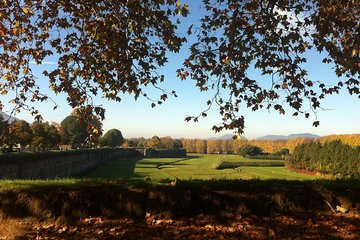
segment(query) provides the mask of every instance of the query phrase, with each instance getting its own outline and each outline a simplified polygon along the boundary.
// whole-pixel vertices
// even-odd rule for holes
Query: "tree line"
[[[343,176],[360,176],[360,146],[354,147],[342,142],[341,140],[337,139],[337,140],[321,143],[320,141],[316,141],[300,145],[296,147],[291,157],[286,162],[287,166],[294,169],[312,171],[328,174]]]
[[[59,124],[54,122],[36,121],[31,124],[24,120],[16,120],[11,122],[5,121],[0,114],[0,148],[2,152],[13,151],[15,147],[19,147],[23,151],[28,150],[35,151],[44,150],[59,149],[60,145],[67,145],[67,149],[81,148],[103,146],[115,147],[120,146],[125,142],[121,132],[117,129],[111,129],[102,136],[102,123],[97,117],[91,120],[92,123],[88,125],[83,122],[78,112],[74,111]]]
[[[125,144],[124,142],[123,147],[128,148],[144,148],[163,149],[168,149],[166,150],[175,149],[179,149],[183,148],[182,142],[178,139],[174,139],[168,136],[166,137],[159,137],[155,135],[151,138],[147,139],[143,137],[137,138],[132,138],[126,139]]]
[[[241,154],[243,147],[248,145],[257,147],[261,149],[261,152],[269,154],[274,154],[283,150],[284,149],[288,149],[290,153],[292,152],[297,145],[311,141],[313,139],[305,138],[295,138],[297,139],[281,140],[253,140],[239,139],[215,140],[193,139],[181,139],[182,144],[186,151],[192,153],[212,154],[216,153],[223,154]]]
[[[194,139],[181,139],[182,144],[184,148],[187,152],[192,153],[212,154],[216,153],[227,154],[240,154],[242,148],[246,145],[250,145],[255,146],[261,148],[264,153],[270,154],[274,154],[279,152],[284,149],[288,149],[289,153],[293,153],[296,147],[300,145],[313,142],[317,142],[324,143],[334,140],[340,140],[344,143],[348,144],[351,146],[360,146],[360,134],[345,134],[341,135],[331,135],[322,137],[318,139],[306,138],[293,138],[285,140],[249,140],[241,138],[236,139],[216,140]]]
[[[30,124],[24,120],[17,120],[10,123],[4,120],[0,114],[0,128],[1,134],[0,143],[0,147],[2,151],[11,151],[14,147],[19,145],[23,149],[30,144],[33,147],[39,147],[49,149],[55,148],[60,144],[61,140],[61,136],[59,132],[59,125],[55,123],[50,124],[49,122],[35,122]]]
[[[5,121],[0,114],[0,148],[2,152],[12,151],[15,147],[19,147],[23,151],[27,149],[35,151],[57,149],[62,148],[69,149],[106,146],[113,147],[121,146],[127,148],[135,148],[172,149],[179,149],[183,148],[182,142],[178,139],[174,139],[170,137],[162,137],[154,136],[148,139],[142,137],[138,138],[134,138],[124,139],[121,132],[117,129],[110,129],[103,135],[101,121],[97,118],[89,119],[90,124],[86,124],[78,111],[74,110],[70,115],[64,118],[60,124],[54,122],[50,123],[48,122],[36,121],[31,124],[24,120],[18,120],[11,122]]]
[[[323,144],[327,142],[333,141],[336,140],[341,140],[342,142],[347,144],[351,146],[360,146],[360,134],[342,134],[338,135],[330,135],[319,138],[319,142]]]

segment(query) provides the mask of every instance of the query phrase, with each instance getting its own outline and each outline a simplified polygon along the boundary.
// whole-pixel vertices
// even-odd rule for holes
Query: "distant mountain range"
[[[256,140],[284,140],[296,138],[312,138],[317,139],[315,138],[320,138],[321,136],[309,133],[296,133],[298,134],[282,135],[268,135],[257,138]],[[208,138],[207,140],[228,140],[233,138],[234,134],[228,134],[224,135],[217,137]],[[242,140],[247,140],[247,138],[243,136],[240,136]]]
[[[234,135],[235,137],[235,134],[228,134],[224,135],[217,137],[208,138],[208,140],[229,140],[233,138]],[[241,139],[243,140],[247,140],[244,136],[240,136]]]
[[[17,121],[18,119],[7,114],[1,111],[0,112],[1,116],[2,114],[3,120],[8,121],[9,119],[9,122]]]
[[[320,138],[321,136],[309,133],[299,133],[297,134],[291,134],[286,136],[284,135],[268,135],[257,138],[257,140],[285,140],[295,138],[312,138],[317,139],[315,138]]]

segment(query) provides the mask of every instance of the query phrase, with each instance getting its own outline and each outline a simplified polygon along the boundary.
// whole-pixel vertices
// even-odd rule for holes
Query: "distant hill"
[[[264,136],[257,138],[257,140],[281,140],[288,139],[287,136],[283,135],[268,135]]]
[[[18,119],[7,114],[1,111],[0,112],[0,113],[5,121],[9,120],[9,122],[17,121]]]
[[[234,134],[225,134],[227,135],[223,135],[219,137],[216,137],[208,138],[208,140],[229,140],[233,138]],[[241,139],[246,140],[247,140],[244,136],[240,136]]]
[[[320,136],[318,135],[313,134],[309,133],[299,133],[297,134],[291,134],[287,136],[283,135],[268,135],[261,137],[257,138],[257,140],[284,140],[296,138],[320,138]]]
[[[301,133],[299,134],[292,134],[288,135],[289,140],[291,138],[312,138],[316,139],[321,137],[321,136],[309,133]]]

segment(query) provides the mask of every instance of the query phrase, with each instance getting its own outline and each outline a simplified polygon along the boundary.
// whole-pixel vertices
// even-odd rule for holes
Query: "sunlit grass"
[[[85,186],[99,186],[103,184],[160,184],[168,182],[175,179],[186,181],[196,180],[205,181],[212,180],[216,181],[241,180],[302,180],[300,181],[322,179],[321,176],[301,174],[290,171],[283,166],[257,166],[257,164],[265,162],[278,163],[282,160],[264,160],[248,159],[234,155],[211,155],[191,154],[185,158],[136,158],[118,159],[110,162],[82,176],[71,178],[65,178],[45,180],[0,180],[0,188],[5,189],[23,189],[59,187],[64,188],[75,188]],[[223,162],[231,165],[224,169],[216,169]],[[240,165],[245,163],[249,166]]]
[[[105,178],[118,178],[147,179],[153,181],[161,181],[165,179],[198,180],[218,180],[225,179],[229,180],[238,179],[274,179],[297,180],[309,180],[322,178],[318,176],[309,175],[292,172],[287,169],[283,166],[277,166],[283,161],[279,160],[266,160],[248,159],[234,155],[210,155],[192,154],[185,158],[156,158],[134,159],[119,159],[111,162],[87,174],[86,177]],[[229,167],[220,170],[215,168],[223,162],[234,164],[234,167]],[[266,163],[275,164],[276,166],[261,166],[261,163]],[[247,166],[237,167],[245,162]]]
[[[87,184],[100,182],[96,179],[91,179],[69,178],[63,178],[61,179],[37,180],[33,179],[23,180],[0,180],[0,184],[1,188],[10,189],[29,189],[35,187],[33,186],[42,187],[51,187],[55,186],[59,187],[64,186],[64,187],[69,186],[77,186],[85,183]]]

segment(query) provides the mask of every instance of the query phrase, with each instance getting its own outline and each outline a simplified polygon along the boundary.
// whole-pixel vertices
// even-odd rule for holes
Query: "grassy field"
[[[316,176],[301,174],[289,171],[283,165],[282,160],[266,160],[248,159],[233,155],[211,155],[191,154],[185,158],[171,158],[119,159],[102,166],[86,175],[85,178],[100,178],[113,179],[120,178],[147,179],[153,181],[160,181],[168,179],[195,180],[228,179],[275,179],[298,180],[306,180],[319,179],[321,176]],[[225,169],[216,169],[220,166]]]
[[[129,179],[137,181],[140,185],[143,181],[155,183],[168,182],[177,178],[181,180],[247,180],[252,179],[267,180],[271,179],[286,180],[311,180],[322,179],[322,176],[301,174],[289,171],[283,165],[283,160],[248,159],[235,155],[215,155],[190,154],[185,158],[136,158],[118,159],[110,162],[90,172],[84,176],[46,180],[0,180],[0,189],[21,189],[44,188],[62,187],[67,188],[80,188],[83,186],[98,186],[103,184],[107,184],[107,180],[120,180]]]
[[[137,239],[156,238],[177,239],[225,239],[260,239],[273,239],[268,230],[273,228],[277,239],[311,238],[342,239],[357,239],[360,234],[359,222],[360,196],[360,179],[329,179],[287,171],[281,160],[248,159],[233,155],[201,155],[197,154],[182,158],[135,158],[119,159],[108,163],[81,177],[47,180],[0,180],[0,239],[42,239],[92,239],[95,235],[102,239]],[[334,208],[338,205],[346,208],[350,212],[342,214],[333,214],[327,202]],[[182,180],[175,185],[169,183],[174,177]]]

